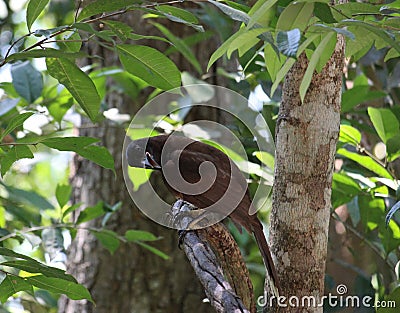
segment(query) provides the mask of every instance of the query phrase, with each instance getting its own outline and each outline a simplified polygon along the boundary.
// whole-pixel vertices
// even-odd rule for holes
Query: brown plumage
[[[190,203],[199,208],[226,213],[239,228],[243,227],[249,232],[254,234],[268,272],[276,287],[279,288],[277,276],[266,239],[263,232],[263,227],[256,214],[252,215],[248,214],[251,204],[251,200],[246,180],[238,168],[228,156],[218,149],[210,145],[181,136],[175,135],[160,135],[154,137],[139,139],[130,143],[127,149],[127,160],[130,167],[145,167],[162,171],[164,181],[174,196]],[[180,181],[179,173],[185,181]]]

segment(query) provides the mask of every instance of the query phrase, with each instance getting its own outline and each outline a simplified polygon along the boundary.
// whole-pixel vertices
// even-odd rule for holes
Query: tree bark
[[[78,133],[83,136],[91,136],[101,139],[101,144],[108,148],[114,157],[117,177],[110,171],[77,156],[74,163],[75,168],[72,183],[74,191],[74,203],[83,203],[85,207],[93,205],[101,200],[112,205],[120,201],[124,204],[108,223],[109,228],[123,235],[127,229],[136,229],[149,231],[162,238],[154,244],[161,250],[169,255],[170,259],[166,261],[136,244],[122,244],[113,256],[88,232],[79,230],[69,250],[68,272],[75,276],[79,282],[88,287],[96,304],[95,306],[87,301],[74,301],[62,296],[59,302],[59,312],[68,313],[87,313],[92,312],[103,313],[137,312],[141,313],[152,312],[208,312],[212,310],[209,303],[204,303],[205,293],[183,253],[178,247],[178,239],[176,231],[161,226],[144,217],[134,205],[126,189],[121,168],[121,154],[125,133],[124,128],[113,124],[106,120],[100,126],[84,125]],[[144,102],[149,92],[142,92],[136,103],[123,95],[113,91],[106,96],[105,102],[109,108],[116,107],[122,113],[133,114]],[[101,56],[95,62],[103,61],[102,67],[119,64],[117,56],[93,42],[88,45],[88,55]],[[147,35],[158,34],[135,13],[118,17],[131,25],[133,30]],[[196,45],[195,54],[204,69],[216,43],[208,41]],[[177,23],[166,22],[169,29],[178,36],[186,36],[193,33],[192,29]],[[190,70],[188,63],[179,57],[172,56],[173,61],[177,63],[180,70]],[[161,50],[165,49],[165,42],[157,46],[152,41],[151,45]],[[91,222],[89,226],[96,227],[99,223]]]
[[[344,64],[344,39],[339,36],[335,51],[321,73],[314,73],[310,86],[303,102],[300,101],[299,87],[308,65],[307,57],[302,54],[287,75],[283,87],[283,96],[276,129],[276,163],[273,196],[273,204],[271,216],[271,248],[276,259],[277,270],[283,295],[287,297],[297,296],[301,304],[293,307],[286,301],[287,307],[278,307],[277,312],[322,312],[324,308],[316,306],[301,305],[302,296],[313,296],[318,304],[324,291],[324,278],[327,253],[328,231],[331,202],[330,198],[334,159],[340,124],[340,111],[342,80],[342,72]]]

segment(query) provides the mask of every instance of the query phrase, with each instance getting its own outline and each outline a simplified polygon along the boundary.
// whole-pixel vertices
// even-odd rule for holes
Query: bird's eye
[[[139,146],[135,146],[135,149],[138,151],[142,150],[141,149],[141,147]]]

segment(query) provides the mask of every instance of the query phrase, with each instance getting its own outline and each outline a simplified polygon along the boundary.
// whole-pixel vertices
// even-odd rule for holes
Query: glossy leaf
[[[221,44],[221,45],[211,56],[207,66],[207,72],[210,68],[215,62],[217,60],[224,55],[227,51],[231,43],[242,34],[246,32],[247,31],[243,28],[241,28],[235,33]]]
[[[20,277],[15,275],[8,274],[4,274],[5,276],[1,282],[0,283],[0,302],[4,304],[10,296],[11,296],[20,291],[29,291],[33,292],[33,289],[31,284],[26,281],[26,279]]]
[[[31,29],[31,27],[34,22],[47,5],[49,1],[50,0],[30,0],[27,7],[26,16],[27,25],[29,32]]]
[[[82,211],[80,213],[77,219],[76,224],[79,224],[90,221],[105,214],[106,212],[103,202],[99,201],[95,206],[91,206],[86,208]]]
[[[199,22],[196,16],[190,12],[181,8],[169,5],[160,5],[156,7],[156,9],[166,14],[168,14],[192,24],[196,24]]]
[[[314,3],[305,3],[295,2],[288,5],[280,15],[275,29],[284,31],[291,30],[297,28],[301,31],[304,31],[308,24],[310,20],[313,13]]]
[[[115,0],[111,1],[107,0],[98,0],[88,4],[88,5],[84,7],[78,16],[78,21],[84,20],[85,19],[91,16],[98,14],[115,11],[122,9],[123,9],[128,6],[134,4],[142,2],[138,0]]]
[[[249,45],[249,48],[256,45],[260,40],[258,36],[267,31],[267,29],[263,28],[255,28],[257,29],[248,30],[243,32],[238,36],[231,42],[230,43],[226,53],[227,53],[227,57],[230,58],[232,53],[236,50],[239,49],[244,46]],[[240,57],[243,53],[239,55]]]
[[[112,255],[117,250],[120,244],[120,240],[118,238],[117,234],[109,230],[103,230],[99,231],[91,231],[91,232],[100,242]]]
[[[340,126],[339,141],[350,144],[354,146],[358,146],[360,144],[361,140],[361,133],[355,128],[349,125],[342,124]]]
[[[16,268],[23,271],[31,273],[38,273],[42,274],[47,277],[51,277],[60,279],[71,282],[76,282],[75,278],[71,275],[67,274],[63,270],[45,265],[37,261],[33,260],[16,260],[12,261],[8,261],[0,263],[2,266],[6,266]]]
[[[100,106],[100,98],[93,82],[87,75],[72,62],[70,60],[61,58],[58,59],[54,58],[46,58],[46,63],[49,74],[58,80],[60,84],[63,84],[68,90],[81,107],[93,122],[96,120]]]
[[[129,37],[132,31],[132,28],[128,25],[119,21],[105,20],[104,23],[109,26],[111,30],[115,33],[115,35],[119,37],[122,41],[126,41]]]
[[[211,3],[217,7],[224,13],[229,16],[232,20],[243,22],[248,25],[250,18],[245,12],[244,12],[231,7],[220,2],[219,2],[212,0],[206,0]]]
[[[329,42],[334,38],[336,38],[336,34],[334,33],[328,33],[321,41],[320,43],[313,53],[310,60],[305,73],[302,81],[300,85],[300,97],[303,102],[305,97],[305,96],[312,79],[312,77],[317,66],[317,65],[320,61],[321,57],[322,57]]]
[[[196,57],[188,45],[181,39],[177,37],[164,26],[158,23],[153,23],[166,37],[188,61],[192,64],[199,74],[202,74],[202,70],[200,64],[197,59]]]
[[[314,12],[315,16],[319,18],[321,21],[329,24],[331,23],[335,23],[337,22],[332,13],[331,8],[327,3],[325,3],[315,2],[314,7]]]
[[[26,61],[27,62],[13,64],[11,68],[11,72],[12,80],[14,87],[18,94],[25,99],[29,103],[33,103],[36,99],[40,97],[43,87],[43,80],[41,72],[35,69],[30,62]]]
[[[270,44],[267,44],[264,49],[265,66],[271,78],[271,80],[275,82],[277,74],[282,67],[285,61],[286,61],[286,57],[276,54],[274,50]]]
[[[17,128],[23,125],[24,121],[34,114],[33,112],[26,112],[18,115],[9,121],[9,122],[6,128],[1,134],[0,139],[0,143],[4,138],[5,136],[9,134]]]
[[[264,1],[258,1],[258,3],[262,3],[262,5],[258,7],[250,17],[250,19],[247,26],[248,28],[252,28],[256,23],[262,23],[262,20],[266,17],[264,16],[269,16],[269,10],[276,4],[277,0],[270,0]]]
[[[400,125],[398,120],[394,114],[390,109],[382,108],[378,108],[368,107],[368,114],[371,120],[378,135],[385,144],[386,144],[389,139],[397,135],[400,135]]]
[[[142,79],[151,85],[160,89],[167,90],[179,87],[181,83],[181,76],[179,70],[173,62],[163,54],[157,50],[151,47],[136,45],[129,45],[123,44],[117,46],[119,57],[125,69],[130,73]]]
[[[112,169],[110,170],[115,171],[114,166],[114,161],[112,156],[108,150],[105,147],[92,145],[98,141],[98,139],[89,137],[56,137],[54,138],[48,138],[41,141],[41,143],[51,148],[56,149],[60,151],[71,151],[75,152],[85,158],[92,161],[101,166],[107,169]]]
[[[60,294],[64,294],[68,297],[73,300],[77,300],[86,299],[92,302],[94,302],[88,290],[84,286],[74,282],[52,277],[47,277],[42,275],[39,275],[26,278],[28,282],[37,287],[56,293]]]
[[[1,156],[0,160],[1,170],[1,174],[3,177],[10,168],[15,161],[26,158],[32,159],[34,156],[30,149],[27,145],[14,145],[6,154]]]
[[[163,252],[158,249],[140,241],[136,243],[158,256],[165,260],[168,260],[169,258],[169,256]]]
[[[58,184],[56,188],[56,198],[58,203],[61,208],[65,206],[69,200],[71,195],[72,190],[72,186],[70,185],[62,185]]]
[[[355,196],[361,193],[361,189],[357,182],[351,177],[344,173],[334,173],[332,181],[332,194],[331,199],[333,208],[336,208],[351,201]]]
[[[343,148],[341,148],[337,150],[337,154],[348,158],[349,159],[354,161],[369,170],[382,177],[390,179],[393,179],[392,175],[387,171],[385,167],[384,167],[368,156],[364,156],[357,153],[351,152]]]
[[[65,52],[58,50],[50,48],[45,48],[47,49],[35,49],[24,52],[20,52],[12,54],[8,57],[7,57],[6,61],[23,60],[33,58],[51,57],[52,58],[67,58],[74,59],[87,56],[86,55],[86,54],[82,52]]]
[[[129,241],[155,241],[160,239],[160,238],[149,232],[140,230],[127,230],[125,234],[125,238]]]
[[[345,91],[342,95],[342,101],[341,112],[344,113],[348,112],[358,105],[369,101],[379,99],[385,97],[386,93],[382,91],[371,90],[370,86],[366,85],[359,85]]]
[[[276,80],[274,82],[271,88],[271,97],[272,97],[277,88],[279,84],[283,79],[286,75],[290,69],[296,61],[294,58],[288,58],[285,63],[278,72],[276,76]]]

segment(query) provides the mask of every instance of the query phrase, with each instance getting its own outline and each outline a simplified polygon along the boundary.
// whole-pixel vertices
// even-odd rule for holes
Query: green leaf
[[[113,158],[109,151],[105,147],[92,145],[94,143],[99,141],[98,139],[89,137],[57,137],[53,138],[48,138],[41,141],[41,143],[51,148],[56,149],[60,151],[71,151],[75,152],[85,158],[107,169],[112,170],[115,174],[114,162]]]
[[[98,0],[88,4],[87,6],[83,8],[79,15],[77,20],[80,21],[94,15],[100,14],[102,13],[116,11],[124,8],[129,6],[130,5],[139,3],[142,1],[136,0],[115,0],[111,1],[107,0]]]
[[[64,85],[93,122],[95,122],[100,106],[100,98],[93,82],[89,77],[72,62],[70,60],[61,58],[58,59],[54,58],[46,58],[46,63],[49,74],[58,80],[60,84]]]
[[[239,21],[248,24],[250,20],[250,18],[245,12],[235,9],[220,2],[219,2],[212,0],[206,0],[210,3],[211,3],[217,7],[225,14],[231,18],[233,20]]]
[[[33,292],[33,290],[32,285],[28,283],[25,279],[15,275],[6,274],[0,284],[0,302],[4,304],[10,296],[11,296],[20,291],[29,291]]]
[[[15,268],[31,273],[39,273],[47,277],[51,277],[61,279],[65,281],[76,282],[75,278],[71,275],[67,274],[62,270],[58,268],[47,266],[37,261],[32,259],[33,260],[20,260],[8,261],[0,263],[2,266],[6,266]]]
[[[149,232],[140,230],[129,230],[125,232],[125,237],[128,241],[132,242],[137,241],[155,241],[160,239],[160,238]]]
[[[361,221],[364,227],[370,230],[374,230],[380,225],[384,225],[385,208],[385,204],[383,199],[379,198],[374,198],[369,195],[363,196],[359,195],[358,199],[360,211]]]
[[[388,155],[388,162],[392,162],[398,158],[399,156],[400,158],[400,135],[397,135],[387,140],[386,147]]]
[[[10,168],[14,162],[20,159],[29,158],[31,159],[35,157],[34,156],[31,151],[29,147],[26,145],[14,145],[6,154],[1,156],[0,158],[1,170],[1,174],[3,177]]]
[[[100,201],[94,206],[88,207],[81,211],[77,219],[76,224],[80,224],[85,222],[90,221],[103,215],[107,212],[102,201]]]
[[[30,0],[27,7],[26,16],[27,26],[29,31],[31,31],[31,27],[34,22],[47,5],[49,1],[50,0]]]
[[[146,249],[150,251],[156,255],[164,259],[164,260],[168,260],[169,258],[169,256],[163,252],[156,248],[144,243],[139,241],[139,242],[136,243],[138,244]]]
[[[62,217],[62,221],[64,221],[64,218],[68,216],[67,215],[78,209],[82,204],[83,203],[77,203],[69,207],[65,208],[65,210],[63,210]]]
[[[119,57],[125,69],[130,73],[142,79],[151,85],[160,89],[167,90],[179,87],[181,83],[181,76],[179,70],[173,62],[163,54],[156,49],[146,46],[121,44],[117,46]]]
[[[378,135],[385,144],[387,144],[387,141],[392,137],[400,135],[400,127],[399,122],[394,114],[390,109],[382,108],[378,108],[368,107],[368,114],[371,120]]]
[[[13,118],[8,124],[6,128],[2,133],[0,137],[0,143],[4,138],[5,136],[9,134],[14,130],[19,127],[23,125],[24,121],[34,114],[33,112],[24,112],[26,113],[22,113]]]
[[[299,29],[296,28],[288,31],[279,31],[277,35],[277,46],[279,51],[283,54],[289,57],[295,57],[297,53],[300,44],[301,34]]]
[[[40,97],[43,87],[43,81],[42,74],[34,68],[30,62],[26,61],[27,62],[13,64],[11,68],[11,72],[12,80],[14,87],[18,94],[25,99],[29,104],[34,102],[36,99]]]
[[[176,7],[168,5],[160,5],[156,7],[156,9],[166,14],[168,14],[192,24],[196,24],[199,22],[196,16],[189,12],[189,11]]]
[[[393,36],[385,30],[381,28],[377,27],[379,25],[372,25],[365,22],[351,19],[347,19],[340,22],[341,25],[348,26],[359,26],[372,33],[378,38],[383,41],[386,42],[389,47],[393,47],[396,51],[400,53],[400,45]]]
[[[256,29],[246,30],[242,32],[231,42],[230,43],[226,53],[227,53],[227,57],[230,58],[232,53],[243,46],[248,46],[247,50],[254,46],[260,41],[257,37],[263,33],[267,31],[267,29],[265,28],[258,28]],[[242,53],[241,52],[240,56],[244,54]]]
[[[211,56],[207,66],[207,72],[214,63],[214,62],[225,54],[229,47],[232,42],[238,37],[242,34],[246,32],[245,28],[242,28],[240,29],[230,37],[223,42],[222,44]]]
[[[279,84],[283,79],[286,75],[290,69],[296,61],[294,58],[288,58],[284,64],[278,72],[276,76],[276,79],[273,84],[271,88],[271,97],[272,97],[277,88]]]
[[[16,188],[11,186],[6,185],[0,182],[0,184],[4,187],[8,194],[8,199],[17,203],[19,203],[25,206],[34,206],[36,211],[46,210],[48,209],[53,210],[54,206],[45,198],[34,191],[30,191]]]
[[[63,51],[50,48],[45,48],[47,49],[36,49],[24,52],[21,52],[15,53],[9,56],[6,60],[7,62],[15,60],[21,60],[35,58],[49,57],[54,58],[68,58],[73,59],[80,58],[86,56],[86,54],[82,52],[63,52]]]
[[[168,39],[177,49],[188,61],[192,64],[199,74],[202,74],[202,70],[200,64],[192,51],[186,43],[181,39],[177,37],[169,31],[166,27],[162,25],[157,23],[153,23]]]
[[[267,70],[270,76],[272,81],[276,81],[277,74],[283,65],[287,58],[278,54],[276,54],[273,48],[270,44],[267,44],[264,49],[264,53],[265,63]]]
[[[348,112],[356,106],[363,103],[385,97],[386,93],[382,91],[370,90],[370,86],[366,85],[359,85],[345,91],[342,95],[342,101],[341,112],[344,113]]]
[[[355,128],[349,125],[341,124],[340,126],[339,141],[344,143],[348,143],[354,146],[358,146],[360,144],[361,140],[361,133]]]
[[[250,14],[253,12],[252,9],[249,13],[250,15],[250,19],[247,25],[248,29],[252,28],[256,23],[262,23],[263,19],[265,19],[265,17],[270,16],[270,9],[273,8],[277,1],[278,0],[268,0],[264,2],[264,0],[262,1],[258,1],[257,3],[262,4],[259,8],[255,9],[254,14]]]
[[[256,151],[252,153],[254,154],[253,155],[257,157],[260,161],[271,169],[273,170],[275,166],[275,160],[273,155],[267,152],[263,151]]]
[[[112,255],[117,250],[120,244],[120,240],[119,240],[117,235],[115,232],[108,230],[94,231],[92,230],[91,232],[101,243]]]
[[[80,51],[82,44],[82,40],[80,35],[78,31],[72,31],[71,33],[64,36],[63,37],[61,41],[57,42],[57,44],[64,53],[58,50],[58,54],[64,54],[68,55],[68,53],[72,54],[77,53]],[[68,57],[66,56],[60,56],[63,57]]]
[[[64,294],[68,297],[73,300],[77,300],[86,299],[94,303],[92,298],[88,290],[84,286],[74,282],[52,277],[47,277],[42,275],[39,275],[26,278],[28,282],[37,287],[56,293],[60,294]]]
[[[318,46],[313,53],[308,65],[302,81],[300,87],[300,97],[303,102],[305,97],[305,96],[312,79],[313,74],[316,67],[324,53],[326,48],[328,44],[332,39],[332,38],[336,38],[336,33],[331,32],[333,33],[329,33],[323,38]]]
[[[112,31],[123,41],[126,41],[131,33],[132,32],[132,28],[126,24],[121,22],[108,20],[104,20],[104,23],[109,26]]]
[[[376,312],[379,313],[398,313],[398,308],[396,304],[400,303],[400,287],[396,287],[389,295],[385,295],[384,298],[386,302],[385,303],[389,305],[385,306],[381,306],[377,308],[376,307]]]
[[[332,181],[332,194],[331,199],[333,208],[337,208],[339,206],[347,203],[351,200],[357,195],[361,193],[361,188],[353,178],[344,173],[334,173]]]
[[[61,209],[62,208],[67,204],[67,203],[71,195],[72,190],[72,186],[70,185],[62,185],[58,184],[56,188],[56,198]]]
[[[91,24],[80,22],[82,23],[75,23],[71,26],[73,27],[77,30],[81,30],[95,35],[100,38],[104,40],[112,43],[115,44],[115,42],[113,38],[112,37],[114,34],[114,32],[109,30],[105,30],[99,31],[94,28]]]
[[[279,30],[290,30],[296,28],[301,29],[299,30],[304,31],[310,21],[311,17],[313,13],[314,3],[304,3],[294,2],[287,6],[282,13],[281,13],[277,22],[276,29]]]
[[[337,154],[345,157],[349,159],[354,161],[367,169],[382,177],[390,179],[393,179],[392,175],[387,171],[385,167],[384,167],[368,156],[364,156],[360,155],[357,153],[351,152],[343,148],[341,148],[337,150]]]
[[[327,3],[325,3],[315,2],[314,7],[314,12],[315,16],[319,18],[322,22],[330,24],[331,23],[335,23],[337,22],[332,13],[331,8]]]

